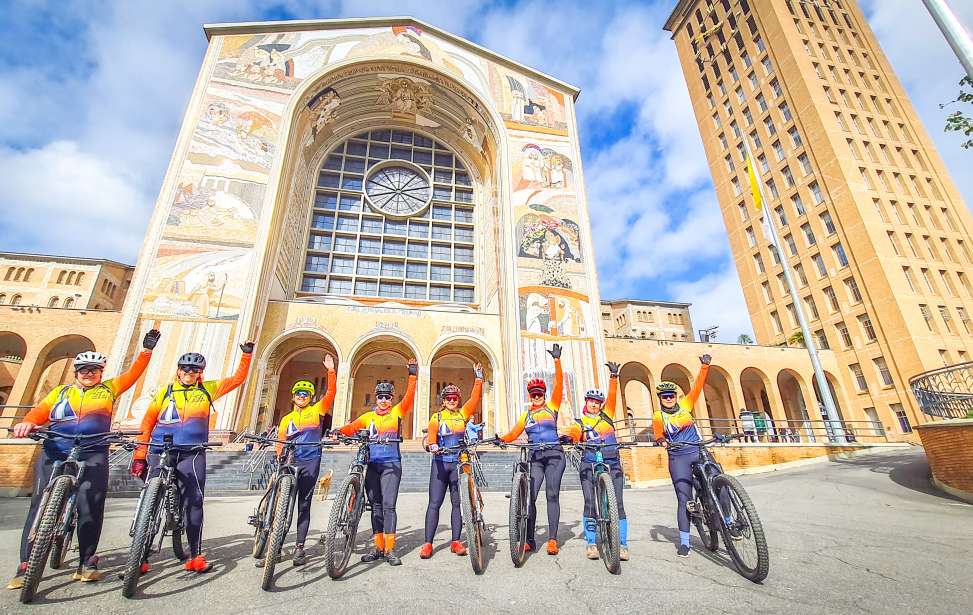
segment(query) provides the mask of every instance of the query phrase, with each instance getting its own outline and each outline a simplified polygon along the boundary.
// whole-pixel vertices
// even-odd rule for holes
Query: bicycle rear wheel
[[[459,487],[462,518],[468,545],[469,556],[475,574],[482,574],[485,569],[485,561],[483,531],[480,509],[479,495],[472,474],[465,474],[461,473],[459,479]]]
[[[24,577],[24,583],[20,593],[20,603],[30,603],[34,597],[52,546],[52,541],[58,524],[62,519],[68,493],[73,485],[73,478],[69,476],[60,476],[55,480],[45,507],[36,513],[41,516],[36,530],[28,561],[28,565]]]
[[[514,474],[511,487],[508,524],[509,528],[509,544],[511,558],[515,567],[521,567],[525,562],[527,538],[527,526],[529,510],[529,479],[526,472],[518,472]]]
[[[769,552],[761,522],[754,506],[747,492],[736,478],[722,473],[715,478],[713,483],[715,495],[725,492],[729,500],[729,510],[725,511],[732,519],[730,524],[721,523],[724,542],[741,576],[756,583],[765,579],[769,573]],[[740,538],[735,540],[730,533],[731,528],[739,532]]]
[[[362,476],[356,472],[347,476],[340,487],[333,502],[326,534],[324,560],[329,576],[333,579],[338,579],[346,572],[351,554],[354,549],[359,523],[364,506],[364,495],[362,491]]]
[[[596,488],[596,498],[599,515],[596,539],[599,554],[607,569],[612,575],[621,573],[620,556],[620,530],[618,506],[610,474],[603,472],[597,475]]]
[[[162,479],[158,476],[151,479],[146,483],[134,528],[134,533],[127,562],[123,572],[124,576],[122,591],[124,597],[131,598],[136,592],[141,573],[141,565],[148,559],[154,539],[154,531],[155,521],[160,512],[158,508],[162,504],[163,490]]]
[[[261,587],[264,591],[269,591],[273,585],[273,575],[276,563],[279,561],[289,525],[290,518],[289,509],[292,504],[292,493],[294,485],[294,478],[289,475],[284,475],[279,480],[272,525],[270,527],[267,550],[264,563]]]
[[[703,491],[698,476],[693,474],[693,487],[695,499],[687,503],[687,507],[692,503],[693,509],[689,511],[690,518],[700,537],[706,549],[712,552],[717,550],[719,543],[719,523],[715,516],[714,508],[710,503],[707,496]]]

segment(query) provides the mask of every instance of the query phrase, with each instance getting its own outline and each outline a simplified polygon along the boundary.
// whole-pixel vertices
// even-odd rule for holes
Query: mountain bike
[[[369,444],[387,444],[401,441],[401,439],[371,439],[365,430],[353,436],[347,436],[339,434],[334,436],[339,443],[358,445],[358,451],[349,468],[348,474],[337,491],[331,510],[328,527],[324,537],[324,562],[329,575],[333,579],[338,579],[346,572],[350,557],[354,549],[359,522],[364,511],[371,509],[364,487],[364,477],[369,459]]]
[[[718,435],[705,441],[693,442],[669,442],[668,447],[676,449],[696,446],[700,451],[699,459],[692,464],[694,499],[687,503],[690,518],[708,550],[714,551],[718,548],[719,536],[723,536],[724,543],[739,574],[752,582],[759,583],[767,577],[769,572],[769,552],[763,528],[755,507],[743,486],[735,477],[725,474],[707,447],[714,442],[724,443],[740,434],[730,436]]]
[[[513,564],[518,568],[526,562],[527,542],[527,527],[531,503],[530,494],[530,452],[536,450],[560,449],[561,445],[557,443],[542,443],[512,444],[498,443],[500,447],[514,446],[520,448],[520,458],[513,464],[508,518],[510,553]]]
[[[297,446],[327,446],[329,442],[314,442],[306,443],[275,439],[253,435],[245,435],[244,439],[266,446],[274,444],[283,444],[283,449],[275,464],[274,471],[269,481],[268,486],[255,511],[249,518],[248,523],[254,527],[254,543],[252,551],[253,557],[257,559],[264,558],[261,588],[268,592],[273,585],[273,575],[276,564],[280,559],[284,541],[293,519],[297,495],[297,469],[294,463],[294,454]]]
[[[134,448],[132,441],[125,439],[125,435],[137,435],[141,432],[128,432],[118,431],[90,434],[75,434],[59,432],[52,429],[41,428],[33,430],[29,437],[38,441],[69,439],[74,443],[66,459],[54,462],[50,478],[44,491],[28,535],[30,553],[19,600],[26,604],[33,600],[45,566],[49,558],[51,567],[55,569],[62,566],[77,524],[77,490],[85,471],[85,462],[79,458],[83,453],[107,444],[120,443]]]
[[[122,573],[123,580],[122,595],[129,599],[136,593],[143,566],[153,552],[161,552],[167,535],[171,536],[173,555],[180,561],[187,559],[182,539],[185,531],[185,522],[176,471],[178,453],[203,451],[222,446],[222,442],[208,442],[195,445],[174,445],[172,434],[166,434],[163,439],[159,456],[159,474],[147,480],[142,488],[129,533],[132,538],[127,561]],[[158,547],[153,547],[158,536]],[[149,444],[154,448],[159,444]]]
[[[618,504],[609,465],[604,460],[603,449],[607,447],[622,448],[630,445],[614,443],[597,443],[579,442],[574,445],[583,455],[579,464],[587,464],[591,466],[595,500],[596,546],[600,557],[611,574],[621,574],[620,547],[620,525]],[[595,459],[592,463],[584,461],[583,454],[587,449],[594,450]]]
[[[474,425],[472,430],[468,428],[461,442],[454,446],[441,448],[434,454],[443,454],[458,453],[458,461],[457,472],[459,488],[461,514],[471,563],[475,574],[482,574],[486,568],[485,549],[485,521],[483,515],[483,501],[481,489],[489,487],[475,447],[488,443],[493,444],[492,440],[485,441],[477,437],[482,431],[483,425]]]

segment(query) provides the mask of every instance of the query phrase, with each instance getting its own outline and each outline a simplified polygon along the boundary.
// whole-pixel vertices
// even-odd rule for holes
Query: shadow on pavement
[[[898,485],[923,494],[954,502],[962,502],[962,500],[939,490],[934,487],[930,479],[931,475],[927,459],[924,453],[920,449],[897,455],[891,454],[861,457],[849,459],[833,459],[832,463],[853,467],[866,468],[874,473],[887,475],[891,481]]]

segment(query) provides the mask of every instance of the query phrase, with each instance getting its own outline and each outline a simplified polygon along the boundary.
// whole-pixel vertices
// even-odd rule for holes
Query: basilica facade
[[[556,342],[563,347],[566,417],[580,407],[585,389],[606,387],[605,348],[575,114],[576,88],[415,19],[382,18],[214,25],[204,27],[209,44],[134,274],[112,354],[115,369],[131,358],[145,330],[159,328],[163,339],[138,392],[121,400],[116,416],[125,425],[139,422],[154,386],[169,379],[179,353],[200,351],[208,358],[207,378],[219,378],[233,370],[241,341],[256,340],[256,361],[246,385],[216,405],[211,428],[226,434],[269,427],[287,406],[292,381],[307,377],[324,385],[323,355],[334,354],[338,364],[334,423],[351,420],[371,406],[375,383],[390,379],[404,393],[406,360],[415,356],[420,366],[419,388],[411,423],[403,426],[404,436],[417,438],[445,383],[456,383],[469,392],[474,362],[484,364],[487,380],[480,412],[489,432],[506,429],[525,400],[524,381],[537,377],[553,379],[553,363],[546,351]]]

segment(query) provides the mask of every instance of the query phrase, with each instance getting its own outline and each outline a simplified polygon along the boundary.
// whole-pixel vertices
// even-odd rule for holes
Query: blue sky
[[[696,328],[718,323],[724,342],[751,330],[673,42],[661,28],[676,0],[646,2],[450,1],[199,0],[94,2],[6,0],[0,35],[8,44],[0,46],[0,228],[0,249],[109,258],[135,263],[206,44],[200,25],[211,22],[383,15],[413,15],[581,87],[578,105],[584,168],[603,298],[634,297],[691,301]],[[945,112],[937,104],[954,98],[962,69],[918,0],[861,0],[867,16],[968,203],[973,199],[973,175],[965,171],[973,153],[959,149],[960,138],[941,132]],[[973,2],[952,0],[963,22],[973,25]]]

